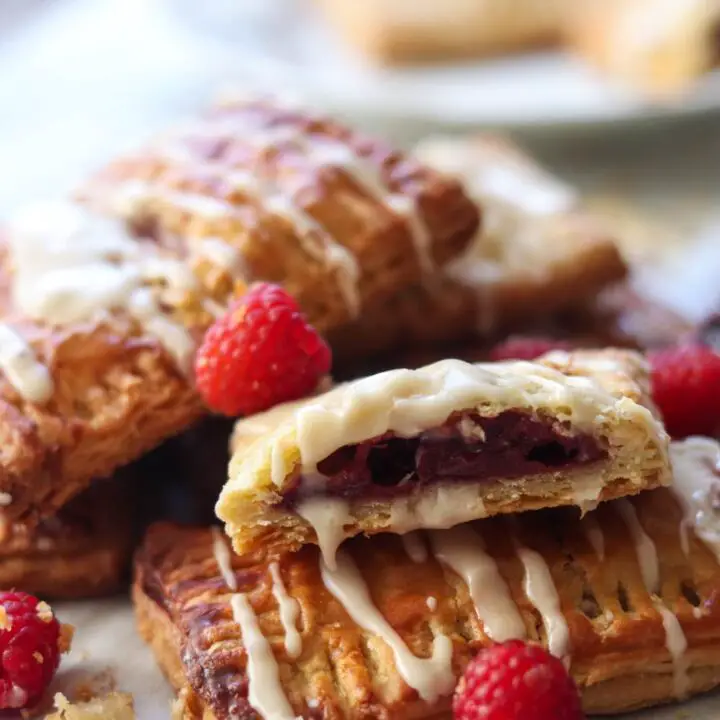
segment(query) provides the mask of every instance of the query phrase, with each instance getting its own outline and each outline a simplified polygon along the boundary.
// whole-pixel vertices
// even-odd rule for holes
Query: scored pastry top
[[[223,102],[196,119],[168,131],[133,156],[119,159],[100,172],[82,192],[88,201],[108,212],[132,220],[162,244],[188,249],[208,238],[229,244],[236,254],[234,272],[247,282],[258,278],[282,281],[321,331],[357,316],[364,307],[421,278],[459,253],[478,229],[478,207],[467,198],[459,182],[378,141],[364,136],[327,118],[315,117],[277,101],[250,98]]]
[[[160,525],[152,528],[137,559],[135,598],[143,630],[176,687],[190,693],[188,718],[259,714],[277,717],[328,717],[430,718],[448,710],[452,691],[467,662],[484,646],[516,637],[540,643],[563,659],[580,688],[586,712],[611,713],[670,701],[715,686],[720,655],[720,570],[717,546],[706,537],[718,525],[717,518],[698,518],[688,500],[702,504],[720,485],[719,448],[716,442],[694,439],[671,446],[682,490],[673,486],[606,503],[582,518],[572,507],[523,514],[513,518],[496,517],[446,530],[353,539],[341,548],[335,569],[328,566],[314,546],[269,561],[261,552],[240,556],[232,554],[219,533]]]
[[[216,507],[239,551],[261,542],[266,546],[307,541],[305,536],[293,538],[292,523],[302,516],[315,530],[322,545],[320,527],[338,521],[336,540],[358,532],[407,531],[413,527],[445,526],[484,515],[531,508],[514,504],[533,490],[535,506],[575,503],[589,508],[616,482],[615,494],[625,494],[668,481],[667,436],[647,394],[646,365],[638,354],[620,351],[579,351],[572,353],[554,352],[539,361],[473,364],[448,359],[416,370],[394,370],[341,385],[325,394],[238,422],[229,478]],[[444,517],[441,506],[450,504],[465,516]],[[495,494],[478,501],[478,487]],[[529,480],[543,484],[534,490],[525,486]],[[275,539],[267,537],[275,523]],[[402,514],[397,503],[406,503]]]

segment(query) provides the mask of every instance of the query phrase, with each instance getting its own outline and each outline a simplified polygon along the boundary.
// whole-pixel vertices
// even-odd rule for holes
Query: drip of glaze
[[[131,238],[123,225],[88,213],[75,204],[58,202],[28,208],[17,215],[10,225],[9,238],[15,269],[12,291],[15,304],[28,316],[55,326],[65,326],[87,321],[97,321],[113,310],[126,309],[148,334],[157,337],[183,370],[188,371],[194,347],[192,339],[186,329],[172,320],[165,314],[148,282],[161,279],[170,287],[183,291],[194,285],[194,277],[181,261],[160,257],[142,249],[140,243]]]
[[[708,438],[692,437],[683,441],[671,443],[670,451],[673,468],[673,481],[671,490],[683,509],[684,516],[679,528],[681,545],[685,554],[689,555],[688,529],[692,529],[694,534],[712,551],[720,563],[720,513],[717,509],[720,499],[720,443]]]
[[[581,525],[585,533],[587,539],[598,559],[602,562],[605,557],[605,549],[604,536],[601,528],[596,518],[593,514],[586,514],[581,521]]]
[[[681,698],[686,694],[689,687],[688,667],[689,663],[686,657],[687,641],[681,626],[675,614],[667,608],[657,594],[660,590],[659,560],[655,544],[642,527],[634,507],[626,498],[617,501],[620,514],[632,537],[645,588],[652,597],[654,607],[661,617],[665,634],[665,644],[673,664],[674,690],[676,698]]]
[[[316,534],[319,547],[326,565],[333,571],[336,567],[336,554],[339,546],[345,538],[345,525],[351,520],[349,502],[338,498],[316,497],[302,501],[297,507],[297,513],[311,525]]]
[[[486,552],[482,538],[468,526],[459,526],[449,530],[430,532],[430,539],[435,557],[461,577],[467,586],[476,610],[488,636],[496,642],[503,642],[510,639],[524,639],[526,635],[525,624],[494,559]]]
[[[269,644],[261,630],[254,612],[245,594],[237,593],[232,596],[231,603],[234,620],[240,627],[248,661],[247,669],[248,675],[248,701],[255,711],[265,720],[296,720],[296,716],[288,700],[280,681],[279,669]]]
[[[213,552],[216,563],[221,574],[228,588],[233,591],[237,590],[237,579],[231,563],[231,552],[226,538],[220,529],[212,526],[211,530],[213,538]]]
[[[560,606],[560,600],[549,569],[544,559],[538,552],[518,545],[517,554],[524,567],[524,587],[525,593],[532,604],[540,613],[547,636],[548,650],[555,656],[569,663],[570,641],[570,635],[568,626]]]
[[[411,532],[400,536],[406,553],[413,563],[422,564],[427,560],[428,554],[428,550],[424,540],[421,534],[417,532]]]
[[[615,505],[631,536],[635,549],[644,586],[652,596],[660,591],[660,581],[659,560],[655,544],[643,528],[638,518],[635,508],[629,500],[624,498],[616,501]]]
[[[283,582],[278,562],[272,562],[269,567],[273,583],[272,592],[278,605],[280,618],[285,634],[285,648],[289,658],[295,659],[302,653],[302,640],[297,628],[300,612],[300,608],[298,602],[288,594]]]
[[[430,658],[420,658],[414,655],[402,639],[382,615],[373,602],[361,573],[350,556],[342,550],[337,553],[337,564],[335,569],[329,568],[322,559],[320,565],[323,582],[328,591],[339,601],[353,620],[363,629],[380,637],[392,651],[398,671],[407,684],[416,691],[425,702],[434,703],[439,697],[448,695],[453,691],[456,681],[452,668],[453,647],[450,638],[437,631],[433,639],[432,654]]]
[[[24,399],[32,403],[41,404],[47,402],[53,394],[54,387],[52,379],[47,367],[38,360],[29,344],[16,332],[6,324],[0,324],[0,368],[9,382]]]
[[[426,604],[428,608],[431,612],[433,612],[437,609],[438,605],[437,599],[433,596],[430,596],[426,598]]]

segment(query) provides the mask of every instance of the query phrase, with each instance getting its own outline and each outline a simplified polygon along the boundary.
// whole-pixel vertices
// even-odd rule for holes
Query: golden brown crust
[[[318,120],[261,101],[218,106],[194,126],[136,156],[112,164],[88,185],[87,201],[121,216],[116,232],[131,257],[127,264],[161,264],[160,276],[139,277],[140,289],[154,295],[163,329],[181,334],[189,355],[207,327],[232,297],[238,280],[264,279],[283,283],[300,301],[310,318],[323,332],[346,320],[363,306],[420,279],[427,263],[444,263],[462,250],[479,225],[479,210],[465,195],[459,183],[328,120]],[[190,379],[167,350],[139,326],[143,323],[125,307],[100,308],[87,322],[59,322],[60,328],[22,316],[11,300],[18,295],[18,256],[10,252],[12,241],[5,236],[0,247],[0,310],[11,331],[30,347],[38,362],[49,370],[55,392],[43,405],[25,401],[4,376],[0,377],[0,440],[5,448],[0,463],[0,492],[12,499],[2,510],[8,519],[48,516],[88,484],[91,478],[105,476],[188,426],[203,413]],[[387,185],[386,204],[332,163],[335,152]],[[190,275],[192,287],[175,286],[171,271]],[[260,194],[241,188],[240,175]],[[124,221],[140,234],[149,237],[130,237]],[[82,237],[69,236],[69,242],[85,242]],[[319,147],[331,157],[317,157]],[[112,231],[101,225],[98,234]]]
[[[38,596],[56,599],[77,599],[109,594],[118,590],[127,579],[127,571],[135,533],[129,491],[125,481],[119,478],[96,484],[64,507],[57,516],[45,520],[36,526],[20,522],[9,524],[0,545],[0,587],[18,589]]]
[[[337,358],[343,360],[415,345],[430,345],[475,336],[491,336],[509,328],[591,300],[601,289],[623,278],[627,270],[612,233],[601,220],[583,207],[573,190],[547,173],[513,144],[492,136],[478,136],[467,141],[442,138],[427,141],[416,150],[420,159],[461,179],[484,210],[483,230],[464,254],[422,285],[400,292],[381,307],[369,311],[355,323],[329,333]]]
[[[10,502],[2,508],[3,515],[10,520],[48,517],[96,478],[109,476],[117,467],[128,463],[189,425],[203,413],[199,400],[168,354],[156,340],[136,337],[127,324],[118,320],[116,324],[82,327],[61,331],[27,321],[11,322],[12,327],[30,343],[39,361],[49,368],[54,384],[54,394],[48,403],[42,406],[26,401],[0,372],[0,440],[4,448],[0,462],[0,492],[10,495]]]
[[[360,309],[377,302],[420,279],[430,263],[442,265],[464,249],[479,225],[478,208],[468,199],[459,183],[376,141],[363,136],[327,118],[318,118],[262,99],[221,103],[191,125],[169,133],[135,156],[116,161],[94,178],[84,193],[92,204],[135,221],[158,241],[192,254],[205,237],[222,240],[239,254],[233,268],[236,278],[281,282],[298,299],[312,323],[325,332],[354,317]],[[217,284],[218,300],[230,289],[227,282]]]
[[[513,544],[513,536],[543,557],[553,579],[568,632],[571,671],[582,691],[587,712],[614,713],[673,700],[673,665],[660,606],[675,614],[687,643],[688,693],[702,692],[720,683],[720,604],[720,567],[708,548],[692,536],[687,557],[678,543],[682,512],[669,490],[659,489],[632,500],[640,522],[657,548],[661,582],[657,596],[651,596],[643,585],[635,547],[618,503],[606,503],[591,514],[603,535],[603,557],[597,553],[576,510],[564,509],[522,514],[513,524],[498,517],[473,524],[473,530],[484,538],[486,550],[494,559],[520,612],[528,638],[545,644],[548,640],[542,615],[525,592],[523,565]],[[296,662],[288,658],[269,568],[259,555],[231,558],[239,592],[246,593],[279,666],[279,676],[294,711],[313,718],[308,701],[326,718],[425,718],[449,705],[428,706],[402,681],[389,650],[379,638],[361,629],[323,585],[317,551],[309,546],[280,560],[281,575],[288,593],[300,603],[302,653]],[[225,719],[230,700],[240,717],[255,718],[247,703],[246,654],[229,606],[230,595],[213,555],[213,537],[208,530],[179,529],[164,524],[152,528],[137,559],[135,596],[147,639],[148,616],[165,640],[158,658],[178,688],[189,683],[195,696],[220,719]],[[366,581],[374,604],[416,656],[429,657],[432,638],[429,621],[453,639],[453,671],[458,675],[470,657],[491,640],[462,579],[431,554],[423,563],[413,563],[396,535],[351,540],[345,546]],[[426,597],[435,597],[437,608],[429,612]],[[185,676],[178,675],[177,657],[181,656]]]
[[[323,547],[329,538],[443,527],[487,516],[573,504],[589,509],[599,502],[668,484],[670,475],[667,447],[668,439],[649,395],[647,367],[640,355],[626,350],[552,352],[537,362],[473,365],[450,359],[412,371],[398,370],[348,383],[318,397],[274,409],[239,422],[234,433],[234,452],[228,481],[220,495],[216,510],[239,553],[262,546],[272,554],[317,541]],[[426,431],[436,431],[454,418],[466,443],[474,443],[480,453],[486,438],[484,429],[475,437],[475,424],[508,412],[520,413],[536,422],[544,419],[572,435],[591,437],[603,453],[590,461],[556,467],[551,464],[516,473],[500,468],[492,476],[432,477],[423,482],[414,463],[405,468],[411,477],[394,478],[382,470],[362,476],[351,463],[349,477],[336,469],[323,475],[322,463],[340,449],[350,449],[354,461],[357,444],[377,440],[392,431],[401,438],[415,437]],[[504,462],[511,456],[512,440],[501,454]],[[401,486],[399,492],[386,493],[387,486]],[[326,478],[326,485],[318,487],[317,476]],[[356,482],[364,483],[361,491],[352,491]]]

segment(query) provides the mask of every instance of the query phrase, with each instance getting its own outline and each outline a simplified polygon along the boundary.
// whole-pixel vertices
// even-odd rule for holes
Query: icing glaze
[[[149,283],[160,279],[170,287],[183,291],[194,287],[194,278],[182,262],[146,251],[128,235],[123,225],[88,213],[75,204],[58,202],[28,208],[20,213],[11,221],[8,235],[15,269],[12,291],[15,304],[26,316],[57,326],[99,320],[108,312],[125,309],[138,322],[147,334],[157,337],[183,370],[188,370],[194,347],[193,342],[187,330],[164,314]]]
[[[689,663],[686,657],[687,641],[681,626],[675,614],[667,608],[658,596],[660,589],[660,575],[659,558],[655,544],[643,528],[632,503],[627,498],[616,501],[620,514],[628,529],[632,538],[644,585],[648,593],[653,596],[653,604],[661,618],[665,634],[665,645],[673,663],[673,680],[675,697],[685,696],[689,687],[688,667]]]
[[[720,512],[718,508],[720,501],[720,444],[712,439],[700,437],[691,437],[671,444],[670,451],[673,468],[673,480],[671,490],[684,510],[684,517],[679,529],[681,545],[685,554],[689,555],[688,529],[690,529],[715,555],[720,562]]]
[[[272,454],[271,479],[279,486],[295,468],[297,446],[303,475],[315,473],[319,462],[343,446],[354,444],[391,432],[401,437],[412,437],[428,429],[441,425],[454,412],[493,404],[493,414],[511,409],[522,408],[531,411],[549,407],[563,408],[563,420],[569,420],[580,432],[590,431],[610,413],[618,413],[650,431],[658,440],[659,452],[664,447],[665,431],[648,409],[628,397],[619,398],[611,394],[592,377],[569,377],[556,370],[536,363],[512,362],[470,364],[462,361],[449,359],[415,370],[393,370],[348,383],[299,405],[286,421],[295,431],[279,436]]]
[[[45,403],[52,396],[54,388],[50,373],[46,366],[39,361],[29,344],[14,330],[6,324],[0,324],[0,368],[9,382],[24,399],[30,402],[40,404]]]
[[[324,585],[345,609],[350,617],[363,629],[376,635],[384,641],[393,653],[398,672],[408,685],[415,690],[425,702],[434,703],[439,697],[450,694],[454,689],[456,681],[452,668],[453,645],[449,637],[440,632],[435,632],[433,641],[432,654],[429,658],[420,658],[414,655],[399,635],[387,621],[374,604],[362,575],[350,556],[342,550],[337,553],[337,563],[335,569],[330,569],[321,558],[321,573]]]
[[[273,583],[272,593],[278,605],[280,618],[285,634],[285,649],[290,658],[295,659],[302,653],[302,640],[297,627],[300,614],[300,606],[296,599],[288,594],[283,582],[278,562],[272,562],[269,567]]]
[[[570,644],[570,635],[568,626],[560,606],[560,599],[547,564],[541,555],[535,551],[522,546],[517,545],[517,554],[524,567],[524,587],[525,593],[530,601],[540,614],[547,637],[548,650],[555,656],[569,662]]]
[[[511,639],[522,639],[526,637],[525,624],[494,559],[486,553],[482,538],[468,526],[459,526],[448,530],[431,532],[430,539],[434,554],[437,559],[456,573],[464,580],[480,620],[484,625],[486,634],[494,641],[501,642]]]
[[[616,501],[614,505],[622,518],[631,536],[634,545],[643,583],[648,592],[653,595],[658,593],[660,589],[660,577],[659,560],[655,544],[645,531],[640,522],[635,508],[629,500],[624,498]]]
[[[233,591],[237,590],[237,581],[235,573],[232,568],[231,559],[231,552],[226,537],[218,527],[212,527],[213,547],[213,554],[219,570],[228,588]]]
[[[400,536],[406,553],[413,562],[419,564],[423,563],[427,560],[428,554],[428,548],[421,534],[417,532],[410,532]]]
[[[605,557],[605,545],[603,532],[597,520],[593,514],[586,514],[581,520],[581,525],[587,539],[598,559],[602,562]]]
[[[430,596],[426,598],[426,604],[428,608],[431,612],[433,612],[437,609],[438,605],[437,599],[432,596]]]
[[[298,504],[297,513],[311,525],[316,533],[320,550],[325,562],[330,569],[335,569],[337,549],[345,538],[345,526],[351,519],[348,501],[337,498],[328,498],[316,497],[304,501]]]
[[[257,711],[264,720],[296,720],[296,716],[290,704],[280,681],[279,669],[271,648],[260,628],[255,614],[245,594],[237,593],[230,598],[234,621],[240,626],[244,647],[247,654],[248,700],[253,709]]]

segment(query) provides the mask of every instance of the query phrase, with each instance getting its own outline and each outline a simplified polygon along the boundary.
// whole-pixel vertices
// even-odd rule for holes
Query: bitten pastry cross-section
[[[668,483],[670,475],[667,452],[668,438],[647,394],[647,368],[639,355],[628,351],[580,351],[573,353],[553,352],[536,363],[518,362],[475,364],[450,359],[416,370],[394,370],[343,385],[319,397],[275,409],[240,422],[234,433],[235,450],[228,481],[216,506],[238,553],[260,548],[274,554],[316,541],[332,566],[335,550],[343,539],[360,533],[407,532],[420,528],[446,528],[471,519],[561,505],[578,505],[586,511],[601,501],[632,494]]]
[[[221,533],[159,525],[152,529],[139,556],[134,590],[140,629],[180,696],[179,713],[184,719],[241,717],[406,718],[447,717],[453,685],[473,655],[492,642],[519,637],[542,643],[565,662],[579,686],[587,713],[615,713],[668,701],[708,689],[720,683],[720,570],[714,525],[707,512],[719,481],[719,445],[711,440],[693,438],[670,447],[675,469],[674,485],[603,504],[582,518],[576,508],[563,508],[488,519],[446,530],[352,539],[343,546],[332,569],[312,545],[269,562],[261,552],[240,556],[231,553]]]

